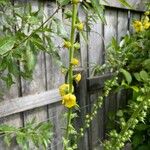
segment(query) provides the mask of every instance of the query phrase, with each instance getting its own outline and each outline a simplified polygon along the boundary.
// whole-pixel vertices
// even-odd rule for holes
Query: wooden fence
[[[47,120],[51,120],[54,125],[54,137],[52,143],[49,148],[49,150],[62,150],[61,135],[61,128],[64,123],[62,120],[62,115],[65,109],[61,104],[59,94],[57,89],[60,84],[64,82],[64,77],[59,70],[60,70],[52,57],[44,53],[40,53],[38,57],[38,62],[34,72],[32,81],[16,80],[16,84],[9,90],[4,87],[2,83],[0,83],[1,89],[5,94],[2,101],[0,103],[0,122],[4,124],[8,124],[18,126],[16,127],[24,126],[26,122],[30,120],[35,116],[38,122]],[[91,71],[89,64],[100,64],[104,63],[105,54],[106,46],[111,40],[113,36],[119,41],[123,35],[124,35],[128,32],[132,32],[132,19],[140,18],[143,10],[143,2],[146,2],[146,0],[135,0],[129,1],[135,6],[136,10],[130,10],[123,7],[115,1],[109,0],[110,4],[105,4],[105,14],[107,25],[102,24],[99,20],[96,24],[93,21],[92,32],[86,34],[89,42],[87,46],[82,37],[79,38],[81,45],[79,58],[81,63],[79,71],[82,73],[82,80],[80,84],[76,88],[76,93],[78,100],[78,102],[81,106],[80,118],[78,120],[78,125],[82,124],[82,118],[85,113],[89,110],[92,104],[96,98],[100,95],[102,86],[104,81],[108,76],[95,77],[90,77]],[[100,139],[104,138],[106,129],[105,125],[107,120],[107,115],[109,111],[115,110],[126,102],[125,96],[121,98],[121,94],[111,96],[108,100],[107,98],[103,107],[98,113],[97,117],[93,121],[89,130],[86,134],[84,140],[80,147],[81,150],[93,150],[100,145]],[[44,12],[48,15],[54,11],[56,7],[54,2],[48,1],[44,1],[45,5]],[[2,137],[1,136],[0,145],[0,150],[17,150],[20,148],[14,143],[9,149],[3,142]],[[63,18],[62,13],[62,9],[57,13],[57,17],[63,21],[61,22],[67,22]],[[67,54],[66,50],[61,49],[60,53],[62,58],[66,58]],[[80,9],[79,16],[82,20],[87,20],[85,15]],[[36,7],[38,1],[32,1],[32,5]],[[58,39],[56,44],[58,45],[62,43],[62,41]],[[31,2],[30,0],[26,1],[27,2]]]

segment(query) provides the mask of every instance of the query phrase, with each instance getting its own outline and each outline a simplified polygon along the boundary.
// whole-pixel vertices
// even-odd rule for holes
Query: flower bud
[[[79,63],[78,59],[74,58],[71,60],[71,64],[74,65],[78,65]]]
[[[84,25],[81,21],[80,23],[76,24],[76,27],[78,31],[82,31],[84,29]]]
[[[80,44],[79,43],[75,43],[74,46],[74,48],[77,49],[75,50],[80,49]]]
[[[75,76],[75,80],[78,84],[80,82],[81,78],[81,74],[80,73],[76,75]]]
[[[70,41],[64,41],[64,46],[63,47],[67,48],[71,48],[71,46],[72,46]]]

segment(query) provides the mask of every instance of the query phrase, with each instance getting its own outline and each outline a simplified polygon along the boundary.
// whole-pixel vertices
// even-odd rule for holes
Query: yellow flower
[[[74,65],[78,65],[79,63],[78,59],[74,58],[71,60],[71,64]]]
[[[150,22],[148,22],[143,25],[144,27],[144,29],[148,29],[150,26]]]
[[[64,103],[65,107],[69,108],[73,107],[77,105],[76,102],[76,96],[70,93],[68,94],[63,96],[62,103],[63,105]]]
[[[150,26],[149,17],[147,15],[144,19],[143,24],[144,29],[148,29]]]
[[[67,94],[68,94],[69,90],[69,84],[62,84],[59,88],[60,95],[63,96]]]
[[[77,24],[76,25],[77,30],[82,31],[84,28],[84,24],[81,22]]]
[[[134,29],[135,27],[136,32],[140,32],[143,31],[144,28],[143,27],[142,22],[138,21],[136,21],[133,23]]]
[[[81,78],[81,74],[80,73],[76,75],[75,76],[75,80],[77,83],[80,82]]]

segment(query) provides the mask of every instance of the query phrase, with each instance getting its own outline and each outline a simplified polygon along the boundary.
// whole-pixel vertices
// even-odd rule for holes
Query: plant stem
[[[77,16],[77,4],[73,4],[72,9],[72,18],[71,33],[70,41],[71,43],[71,48],[69,50],[69,70],[68,74],[69,82],[69,93],[73,93],[73,88],[72,90],[73,84],[73,67],[71,63],[71,61],[74,56],[74,51],[75,35],[75,27]],[[67,121],[67,125],[65,139],[68,141],[70,133],[69,132],[69,127],[71,123],[71,118],[72,108],[69,108],[68,111]],[[70,145],[68,144],[64,146],[64,150],[67,150],[67,147]]]
[[[70,61],[71,62],[72,59],[74,55],[74,46],[73,45],[75,41],[75,28],[77,13],[77,5],[75,4],[73,4],[73,8],[71,9],[73,9],[72,18],[71,33],[70,41],[72,46],[71,47],[69,51],[69,63]],[[71,63],[69,65],[69,92],[72,93],[73,78],[73,68],[71,64]]]

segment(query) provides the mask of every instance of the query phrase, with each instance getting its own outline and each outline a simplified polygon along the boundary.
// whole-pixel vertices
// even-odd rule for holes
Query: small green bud
[[[74,46],[74,48],[77,49],[75,50],[80,49],[80,44],[79,43],[75,43]]]
[[[83,132],[83,128],[80,128],[80,131]]]

